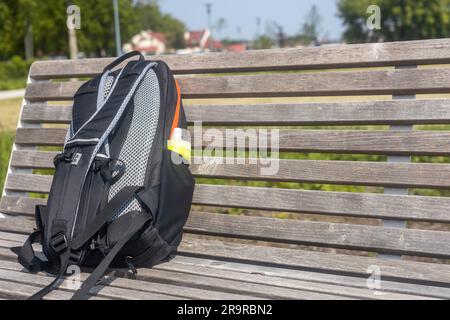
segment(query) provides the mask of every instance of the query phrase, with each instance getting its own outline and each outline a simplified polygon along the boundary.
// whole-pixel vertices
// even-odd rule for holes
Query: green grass
[[[10,132],[1,132],[0,130],[0,190],[3,190],[3,187],[6,175],[9,162],[10,154],[14,138],[14,134]]]
[[[5,79],[1,81],[0,82],[0,90],[9,90],[20,89],[25,88],[26,84],[26,78],[22,78],[18,79]]]
[[[7,169],[9,162],[10,154],[12,146],[14,139],[14,133],[17,125],[20,109],[22,99],[11,99],[9,100],[0,100],[0,190],[3,190],[4,181],[7,173]]]
[[[27,75],[33,60],[27,61],[23,60],[20,56],[14,56],[8,61],[0,61],[0,90],[8,90],[24,88],[26,84]]]

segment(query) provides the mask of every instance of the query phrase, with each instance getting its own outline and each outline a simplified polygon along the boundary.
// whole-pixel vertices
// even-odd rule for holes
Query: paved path
[[[19,98],[23,97],[25,92],[25,89],[17,89],[19,90],[14,90],[0,91],[0,100],[4,100],[8,99]]]

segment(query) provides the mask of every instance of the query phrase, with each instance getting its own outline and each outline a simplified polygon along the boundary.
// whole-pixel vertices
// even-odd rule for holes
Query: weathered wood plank
[[[223,280],[213,277],[197,276],[179,272],[140,268],[136,279],[130,280],[129,279],[123,280],[122,277],[127,276],[123,271],[118,271],[113,273],[114,282],[108,285],[115,287],[122,287],[126,289],[134,289],[137,291],[142,291],[156,292],[154,290],[167,289],[168,293],[173,293],[177,296],[182,295],[188,297],[204,299],[206,297],[202,294],[206,292],[210,294],[210,299],[241,299],[247,297],[251,297],[269,299],[347,299],[344,297],[357,298],[361,298],[361,296],[343,294],[338,292],[329,293],[312,290],[307,290],[307,288],[283,288],[279,286],[254,283],[244,283],[240,281],[227,280]],[[0,261],[0,269],[5,270],[16,270],[21,267],[16,262],[8,261]],[[387,295],[390,299],[410,297],[407,295],[394,295],[393,297]],[[178,289],[176,292],[174,288]]]
[[[179,253],[201,257],[210,257],[214,259],[231,259],[234,261],[242,261],[275,266],[286,266],[306,270],[312,270],[324,272],[337,272],[343,274],[357,274],[367,277],[367,270],[369,266],[375,265],[380,267],[383,279],[390,280],[399,280],[403,279],[414,280],[423,283],[429,284],[434,283],[446,284],[450,283],[450,265],[396,260],[385,260],[376,258],[339,254],[334,254],[301,250],[270,247],[203,239],[199,242],[198,239],[190,239],[186,234],[179,248]]]
[[[21,145],[29,145],[52,146],[62,146],[64,143],[65,136],[67,132],[67,129],[59,128],[17,128],[16,134],[15,143]]]
[[[37,122],[38,123],[69,123],[72,117],[72,106],[60,105],[55,105],[37,104],[31,105],[27,104],[23,106],[21,117],[21,121],[24,121],[33,123]]]
[[[9,281],[0,280],[0,297],[10,300],[25,300],[38,291],[39,288],[33,285],[26,284]],[[45,297],[43,298],[46,300],[66,300],[70,299],[73,293],[61,290],[54,290]],[[105,298],[95,297],[90,297],[89,300],[105,300]]]
[[[54,169],[53,161],[58,152],[50,151],[34,151],[16,150],[18,151],[13,151],[12,155],[11,164],[12,167],[21,168],[44,169]]]
[[[21,216],[17,217],[9,216],[4,219],[0,219],[0,231],[5,232],[21,234],[28,234],[32,232],[36,226],[35,219],[30,217],[25,217]],[[0,212],[2,211],[0,208]],[[30,199],[32,198],[27,198]]]
[[[403,254],[450,257],[450,232],[409,229],[405,229],[337,223],[332,223],[272,218],[228,215],[224,214],[202,213],[191,212],[185,230],[192,233],[204,234],[235,238],[241,238],[309,245],[329,246],[341,248]]]
[[[145,282],[135,281],[133,285],[132,280],[120,279],[114,279],[112,282],[105,286],[99,285],[96,286],[89,292],[93,295],[113,299],[145,300],[146,299],[152,300],[156,299],[161,300],[175,300],[180,299],[180,296],[174,296],[167,294],[155,292],[151,292],[146,290],[136,290],[137,287]],[[43,275],[42,273],[38,274],[32,274],[25,272],[21,272],[14,270],[9,270],[2,267],[0,274],[0,280],[7,281],[11,281],[15,283],[30,284],[35,285],[35,290],[33,293],[37,292],[40,288],[49,284],[53,279],[53,277]],[[70,282],[70,280],[64,280],[60,286],[66,290],[67,286]],[[123,286],[124,285],[128,284],[127,288],[120,287],[120,286],[113,283],[117,282]],[[81,274],[81,279],[84,280],[88,276],[85,274]]]
[[[445,99],[434,99],[430,100],[411,100],[373,101],[325,103],[304,103],[292,104],[284,103],[276,104],[216,105],[189,105],[185,106],[187,120],[191,124],[195,121],[201,121],[203,125],[318,125],[383,124],[444,124],[450,122],[450,102]],[[41,123],[70,123],[72,106],[38,105],[25,105],[22,112],[22,121]]]
[[[325,285],[299,281],[273,278],[259,275],[250,275],[239,273],[228,273],[224,278],[223,273],[213,270],[196,270],[192,273],[187,269],[171,270],[158,265],[156,268],[148,269],[140,269],[136,279],[148,281],[162,281],[172,283],[181,286],[198,286],[204,288],[209,288],[226,292],[245,293],[272,299],[326,299],[331,294],[333,295],[359,299],[418,299],[423,298],[417,296],[384,292],[379,295],[376,295],[368,289],[364,290],[360,289],[338,287],[331,285]]]
[[[214,164],[211,157],[202,164],[191,164],[191,172],[198,177],[233,179],[245,179],[271,181],[284,181],[304,183],[317,183],[351,185],[365,185],[391,187],[446,188],[450,186],[450,165],[442,164],[424,164],[414,163],[406,164],[375,162],[347,161],[281,160],[277,159],[269,161],[265,165],[258,164],[257,159],[253,164],[250,160],[243,164],[238,164],[237,162],[244,159],[235,160],[236,163],[229,164]],[[264,168],[271,174],[264,174]]]
[[[217,285],[219,279],[238,281],[243,285],[256,283],[261,284],[274,286],[294,289],[307,290],[324,293],[339,294],[355,298],[372,299],[406,299],[411,298],[411,294],[398,293],[390,292],[385,283],[377,290],[371,290],[366,287],[353,287],[341,284],[340,285],[323,283],[314,281],[281,278],[260,273],[256,266],[248,265],[248,273],[231,270],[208,267],[197,265],[189,265],[171,261],[153,267],[152,270],[144,269],[139,270],[139,275],[145,277],[147,276],[152,277],[154,272],[159,270],[180,272],[172,276],[162,275],[169,279],[173,279],[182,282],[187,280],[178,276],[180,274],[192,277],[196,274],[195,281],[199,283],[206,282],[205,285],[212,284]],[[416,287],[412,294],[413,298],[416,294],[421,296],[429,294],[428,292],[420,291],[424,288]],[[265,292],[265,294],[272,294],[272,292]],[[212,282],[209,277],[215,278]],[[445,295],[445,290],[440,293]],[[215,263],[221,264],[220,260]],[[297,274],[302,272],[296,270]],[[437,299],[443,296],[436,296]],[[253,266],[253,274],[251,272]]]
[[[261,263],[266,265],[270,262],[266,258],[271,257],[270,264],[279,267],[287,266],[305,270],[325,272],[337,272],[367,277],[367,267],[376,265],[381,268],[383,280],[392,281],[405,279],[418,281],[423,285],[430,285],[450,283],[450,265],[433,263],[396,260],[389,260],[367,257],[292,249],[287,249],[231,242],[206,239],[199,240],[186,233],[179,248],[179,253],[183,254],[194,255],[200,258],[209,257],[220,260],[212,265],[220,266],[220,262],[224,259],[235,259],[254,264],[255,269]],[[23,234],[23,240],[27,237]]]
[[[374,251],[384,253],[405,254],[425,256],[450,257],[450,232],[409,229],[404,229],[375,226],[368,226],[339,223],[331,223],[284,219],[228,215],[191,212],[184,230],[189,233],[204,234],[225,237],[250,239],[318,246],[322,246],[357,250]],[[20,238],[21,234],[15,236]]]
[[[446,197],[413,196],[395,195],[388,195],[369,193],[332,192],[270,188],[210,185],[197,184],[194,194],[193,204],[212,206],[217,206],[288,212],[294,212],[376,218],[407,219],[422,221],[441,222],[450,222],[450,217],[448,210],[450,206],[450,198]],[[34,215],[34,208],[36,204],[45,204],[47,200],[12,196],[5,196],[0,203],[0,212],[19,214]]]
[[[278,49],[251,51],[240,53],[212,53],[185,55],[165,55],[148,57],[153,60],[162,60],[169,64],[174,73],[202,73],[248,71],[290,70],[326,68],[412,65],[440,63],[450,63],[450,41],[446,39],[365,44],[339,45],[327,45],[312,48]],[[112,57],[104,59],[82,59],[75,62],[67,60],[57,61],[39,61],[32,64],[31,75],[34,79],[65,78],[92,76],[101,72],[106,65],[113,61]]]
[[[36,175],[18,174],[12,174],[8,176],[7,183],[5,188],[9,190],[19,191],[23,191],[41,193],[48,193],[50,189],[53,178],[53,175],[40,175],[34,174]]]
[[[283,160],[275,159],[263,165],[259,164],[257,158],[253,164],[248,160],[237,158],[233,164],[217,164],[209,163],[206,159],[204,164],[191,164],[191,170],[195,176],[201,177],[247,179],[274,181],[283,181],[317,183],[326,183],[348,185],[365,185],[378,186],[401,187],[444,188],[450,187],[450,165],[444,164],[424,164],[420,163],[404,164],[378,162],[346,161]],[[22,151],[14,151],[12,158],[12,167],[23,168],[53,168],[53,161],[54,153],[48,152]],[[264,168],[279,168],[271,175],[263,175]],[[241,159],[244,163],[240,164]],[[211,160],[216,158],[207,158]]]
[[[315,96],[342,95],[364,95],[450,93],[450,69],[440,69],[400,69],[385,71],[370,71],[336,72],[287,74],[253,75],[231,75],[215,77],[209,77],[179,78],[183,98],[211,98],[264,97]],[[26,89],[25,98],[30,101],[47,101],[72,100],[74,94],[83,82],[77,81],[68,82],[38,82],[29,84]]]
[[[343,287],[350,288],[358,288],[367,290],[367,276],[341,275],[330,273],[317,272],[295,269],[284,268],[227,261],[177,255],[170,262],[157,266],[165,269],[184,270],[189,273],[202,273],[204,269],[212,270],[211,272],[219,277],[226,276],[228,272],[236,272],[240,274],[244,274],[244,277],[248,277],[250,282],[252,276],[259,275],[264,278],[285,280],[289,283],[294,283],[298,280],[310,283],[328,284],[337,285],[339,289]],[[407,282],[398,282],[382,278],[381,288],[370,291],[376,295],[380,293],[387,292],[405,293],[414,295],[419,294],[437,298],[443,298],[448,299],[450,296],[450,288],[418,284]]]
[[[291,152],[342,153],[383,154],[392,155],[450,155],[450,132],[429,130],[406,131],[356,130],[279,130],[279,150]],[[63,146],[66,129],[56,128],[18,128],[16,136],[16,143],[22,145]],[[232,131],[226,135],[226,129],[216,129],[212,131],[204,130],[201,141],[204,148],[214,142],[214,145],[223,146],[231,145],[237,147],[241,142],[244,147],[248,147],[249,139],[236,140],[237,131]],[[243,134],[258,136],[258,132],[254,128],[253,131],[244,131]],[[267,130],[268,149],[272,138],[271,131]],[[194,130],[191,130],[191,138],[195,139]],[[194,147],[198,146],[193,139]]]

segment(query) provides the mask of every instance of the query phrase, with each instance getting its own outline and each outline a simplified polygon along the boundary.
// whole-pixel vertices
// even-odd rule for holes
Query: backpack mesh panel
[[[102,100],[98,99],[97,104],[97,109],[99,109],[104,101],[108,95],[113,85],[114,81],[114,76],[108,76],[105,81],[104,85],[103,94]]]
[[[108,198],[108,202],[123,188],[127,186],[143,186],[145,182],[147,164],[158,124],[159,120],[160,100],[160,90],[157,76],[153,70],[149,70],[136,92],[134,98],[134,110],[129,130],[122,148],[120,152],[119,159],[125,163],[126,169],[124,175],[115,183],[110,188]],[[140,211],[141,207],[139,203],[136,199],[132,199],[123,205],[113,217],[115,219],[124,214],[131,211]]]

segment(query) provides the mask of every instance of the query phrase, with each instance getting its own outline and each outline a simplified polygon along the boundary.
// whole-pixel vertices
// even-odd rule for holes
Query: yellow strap
[[[179,154],[188,161],[190,162],[191,158],[191,143],[187,141],[179,139],[175,140],[168,140],[168,150],[170,150]]]

